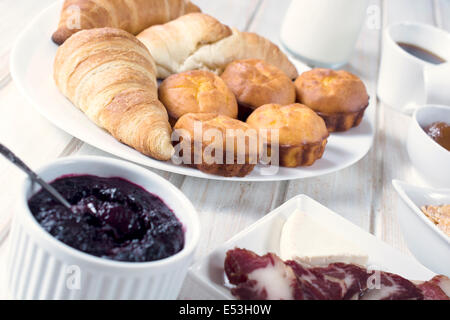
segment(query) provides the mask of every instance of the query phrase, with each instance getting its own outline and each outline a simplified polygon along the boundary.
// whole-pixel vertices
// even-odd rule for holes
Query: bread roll
[[[163,25],[154,26],[147,29],[138,35],[138,39],[145,44],[155,59],[158,70],[158,78],[165,78],[172,74],[198,69],[211,71],[220,75],[228,64],[234,60],[249,59],[258,59],[263,60],[277,67],[287,74],[292,80],[298,76],[297,70],[284,53],[274,44],[268,40],[254,33],[241,32],[234,28],[230,28],[209,15],[198,13],[191,13]]]

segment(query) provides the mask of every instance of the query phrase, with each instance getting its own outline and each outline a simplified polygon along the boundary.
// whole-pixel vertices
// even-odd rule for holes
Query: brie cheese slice
[[[331,263],[340,262],[350,264],[366,265],[368,260],[368,254],[355,243],[342,235],[337,231],[331,230],[325,226],[317,219],[304,213],[297,209],[287,220],[284,225],[281,233],[280,246],[280,256],[284,261],[289,260],[294,260],[316,266],[325,266]]]

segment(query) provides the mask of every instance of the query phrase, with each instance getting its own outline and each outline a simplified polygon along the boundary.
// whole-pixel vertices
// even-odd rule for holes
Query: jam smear
[[[72,204],[72,210],[67,209],[58,202],[45,190],[41,190],[31,197],[28,203],[32,213],[40,225],[55,238],[76,249],[95,256],[119,261],[138,262],[156,261],[173,255],[182,250],[184,246],[184,235],[183,226],[169,207],[158,197],[138,186],[121,178],[104,178],[88,175],[61,177],[50,184],[66,199]]]

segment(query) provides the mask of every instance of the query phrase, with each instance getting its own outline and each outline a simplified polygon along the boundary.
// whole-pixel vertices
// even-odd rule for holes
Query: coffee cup
[[[450,105],[450,58],[450,34],[443,30],[423,23],[401,22],[389,26],[383,31],[382,53],[377,92],[379,99],[389,106],[404,113],[410,114],[421,105],[428,104],[437,104]]]

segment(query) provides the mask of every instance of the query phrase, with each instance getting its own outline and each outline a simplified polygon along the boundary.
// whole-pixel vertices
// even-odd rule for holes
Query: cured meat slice
[[[450,300],[450,278],[440,275],[435,277],[429,281],[419,284],[418,286],[422,291],[425,300]]]
[[[286,264],[292,268],[296,276],[305,300],[333,300],[350,299],[361,291],[360,287],[366,283],[367,276],[363,269],[353,265],[337,264],[333,264],[326,268],[309,268],[301,264],[294,261],[287,261]]]
[[[424,296],[421,289],[417,287],[414,283],[398,275],[393,274],[385,272],[375,271],[379,273],[379,284],[374,286],[374,288],[367,290],[361,298],[363,300],[423,300]]]
[[[297,281],[292,269],[285,265],[283,261],[275,255],[270,253],[263,256],[259,256],[250,251],[241,249],[235,249],[228,252],[225,262],[225,271],[231,284],[237,285],[232,290],[232,294],[240,299],[247,300],[285,300],[300,299],[296,296],[297,286]]]
[[[329,281],[339,284],[342,289],[341,296],[339,299],[349,300],[358,299],[362,296],[367,289],[368,280],[371,275],[367,270],[356,265],[340,263],[334,263],[324,268],[311,268],[311,271],[316,274],[322,274]]]
[[[283,262],[279,257],[272,253],[260,256],[248,250],[236,248],[227,252],[225,263],[225,272],[231,284],[236,285],[231,291],[233,295],[240,299],[251,300],[273,300],[277,299],[314,300],[341,300],[351,299],[374,300],[396,300],[449,299],[450,291],[450,279],[444,276],[437,276],[429,281],[416,284],[398,275],[380,271],[370,271],[357,265],[341,263],[333,263],[326,267],[315,267],[302,264],[295,261]]]

